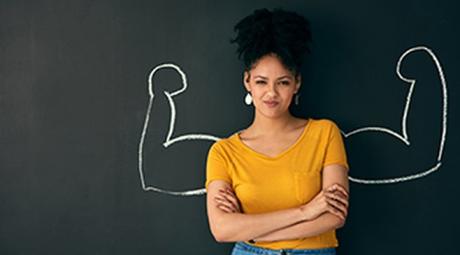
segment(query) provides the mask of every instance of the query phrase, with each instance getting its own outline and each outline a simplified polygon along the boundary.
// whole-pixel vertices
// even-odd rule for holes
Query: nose
[[[277,89],[276,83],[273,83],[269,85],[267,91],[268,94],[272,96],[277,94],[277,90],[276,87]]]

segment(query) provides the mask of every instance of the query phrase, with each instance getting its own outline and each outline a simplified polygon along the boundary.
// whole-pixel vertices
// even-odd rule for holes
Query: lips
[[[264,103],[270,107],[276,106],[278,103],[277,101],[264,101]]]

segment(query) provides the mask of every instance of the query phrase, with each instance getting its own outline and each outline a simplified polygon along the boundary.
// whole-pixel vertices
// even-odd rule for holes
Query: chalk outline
[[[431,49],[425,46],[417,46],[407,50],[402,54],[397,63],[396,72],[400,79],[410,84],[410,88],[406,98],[406,102],[402,120],[402,135],[390,129],[382,127],[365,127],[357,129],[347,133],[341,132],[346,138],[358,133],[375,131],[385,132],[399,139],[410,147],[410,143],[406,128],[406,122],[411,100],[412,93],[415,87],[416,80],[403,77],[400,71],[401,62],[410,53],[421,50],[427,52],[434,61],[436,65],[441,82],[443,94],[442,134],[437,158],[438,162],[432,167],[420,173],[407,176],[385,179],[373,179],[375,180],[354,178],[349,175],[349,180],[357,183],[368,184],[386,184],[403,182],[420,178],[428,175],[438,170],[442,164],[441,160],[447,131],[447,87],[443,71],[439,61]],[[143,128],[140,139],[138,153],[138,168],[141,182],[141,186],[144,191],[154,191],[167,194],[182,196],[201,195],[207,193],[205,188],[183,191],[172,191],[166,190],[152,186],[146,186],[143,171],[143,148],[150,118],[150,115],[154,97],[153,88],[153,77],[156,72],[164,68],[172,68],[180,74],[182,80],[183,88],[171,93],[163,91],[169,103],[171,111],[170,125],[166,140],[162,145],[166,148],[174,143],[186,140],[204,140],[217,141],[221,139],[215,136],[204,134],[187,134],[172,138],[172,133],[174,128],[176,113],[173,97],[183,93],[187,88],[187,79],[185,74],[177,65],[170,63],[164,63],[153,68],[148,77],[148,84],[149,100]]]
[[[415,87],[416,80],[403,77],[403,76],[400,72],[401,63],[406,56],[411,53],[420,50],[426,51],[435,63],[441,83],[443,94],[442,128],[442,132],[437,159],[437,163],[429,169],[419,173],[407,176],[385,179],[376,179],[372,180],[368,179],[360,179],[349,176],[349,180],[357,183],[368,184],[385,184],[401,182],[412,180],[426,176],[438,170],[442,164],[442,157],[446,134],[447,134],[447,87],[445,77],[440,63],[433,51],[425,46],[418,46],[409,49],[401,55],[397,63],[396,72],[400,79],[410,84],[409,92],[408,93],[402,119],[402,129],[403,135],[402,135],[384,127],[363,127],[348,133],[341,132],[346,137],[362,132],[379,131],[388,133],[403,141],[408,147],[410,144],[409,138],[406,129],[407,115],[409,110],[412,94]]]

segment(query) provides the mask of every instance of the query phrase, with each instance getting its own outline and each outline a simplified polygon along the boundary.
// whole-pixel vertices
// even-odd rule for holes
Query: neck
[[[285,114],[275,117],[268,117],[262,114],[255,111],[255,117],[253,122],[249,128],[251,129],[253,134],[256,135],[270,136],[279,134],[291,128],[295,120],[295,117],[291,115],[287,110]]]

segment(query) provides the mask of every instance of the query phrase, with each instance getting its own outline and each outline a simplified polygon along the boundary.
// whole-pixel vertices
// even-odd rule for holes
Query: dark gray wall
[[[458,148],[459,108],[456,100],[459,94],[459,32],[458,3],[453,1],[243,1],[96,1],[1,1],[0,6],[0,254],[161,254],[229,254],[232,244],[216,244],[208,228],[204,195],[187,195],[187,191],[203,192],[206,152],[216,137],[224,137],[251,124],[252,109],[244,104],[245,91],[242,84],[242,67],[229,40],[233,35],[233,25],[242,17],[261,7],[280,7],[297,11],[310,19],[314,38],[313,50],[304,67],[300,103],[293,111],[297,116],[334,119],[344,133],[351,171],[351,205],[346,226],[338,231],[340,254],[455,254],[458,228]],[[148,77],[153,68],[166,63],[174,64],[184,72],[188,87],[179,94],[173,94],[184,89],[180,73],[171,68],[160,69],[153,77],[153,100],[148,94]],[[401,62],[401,76],[416,80],[411,99],[407,101],[410,84],[399,78],[396,71],[398,61],[408,49],[414,49]],[[198,134],[211,136],[177,142],[164,148],[170,130],[170,139]],[[406,103],[410,103],[405,124],[410,146],[403,142],[403,116]],[[373,131],[357,132],[363,127],[381,127]],[[152,102],[149,121],[145,121],[149,102]],[[170,102],[174,102],[176,116],[172,116]],[[139,169],[139,154],[144,162]],[[165,192],[148,191],[154,187]]]

